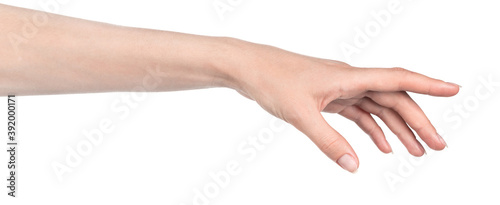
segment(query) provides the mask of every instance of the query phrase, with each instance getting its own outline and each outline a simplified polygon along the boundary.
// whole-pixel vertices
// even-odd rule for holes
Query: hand
[[[337,113],[353,121],[370,136],[377,147],[384,153],[391,153],[392,149],[386,140],[384,134],[371,115],[373,114],[380,118],[400,140],[410,153],[415,156],[422,156],[425,151],[423,147],[416,138],[412,131],[416,131],[420,138],[432,149],[441,150],[445,148],[446,143],[437,133],[435,129],[419,106],[410,97],[406,91],[436,96],[452,96],[458,93],[459,89],[458,85],[427,77],[423,75],[400,68],[362,68],[354,67],[342,62],[309,57],[289,52],[273,47],[231,39],[227,41],[231,51],[229,59],[220,64],[231,71],[226,86],[233,88],[245,96],[254,100],[267,111],[291,124],[310,138],[326,155],[348,171],[355,172],[359,165],[359,160],[353,149],[343,137],[325,121],[320,112]]]
[[[337,113],[356,122],[373,140],[379,149],[385,153],[391,152],[391,148],[370,113],[379,116],[399,138],[412,155],[422,156],[425,148],[415,139],[412,128],[431,149],[442,150],[446,145],[417,104],[408,96],[407,91],[439,96],[453,96],[459,91],[459,86],[398,68],[384,69],[353,67],[341,62],[303,56],[273,47],[246,42],[230,38],[209,37],[162,31],[115,26],[50,14],[50,20],[33,39],[13,45],[8,39],[0,40],[0,76],[10,76],[0,81],[0,96],[9,94],[26,95],[100,92],[139,90],[146,91],[168,91],[223,86],[229,87],[254,100],[270,113],[290,123],[309,137],[325,154],[347,170],[353,172],[358,168],[358,158],[346,140],[323,119],[321,111]],[[0,5],[0,35],[18,34],[25,18],[32,18],[37,11]]]

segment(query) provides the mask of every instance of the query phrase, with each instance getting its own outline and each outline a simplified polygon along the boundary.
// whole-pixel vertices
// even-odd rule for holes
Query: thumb
[[[334,129],[329,125],[323,117],[320,112],[313,111],[308,114],[304,115],[296,121],[292,123],[295,127],[309,137],[320,149],[323,152],[331,159],[334,161],[344,169],[350,172],[354,172],[358,169],[359,163],[357,156],[352,148],[348,142]]]

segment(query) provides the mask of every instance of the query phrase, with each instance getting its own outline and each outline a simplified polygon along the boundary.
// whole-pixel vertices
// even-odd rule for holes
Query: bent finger
[[[363,98],[358,104],[359,107],[367,112],[372,113],[380,118],[388,127],[399,139],[407,149],[409,153],[415,156],[422,156],[425,152],[425,150],[421,144],[416,138],[414,134],[401,117],[401,116],[392,109],[381,106],[368,98]]]
[[[380,150],[385,153],[389,153],[393,151],[386,139],[384,134],[382,130],[370,114],[363,110],[355,106],[349,106],[342,110],[339,114],[351,120],[357,124],[366,134],[368,134],[374,143],[378,148]]]
[[[422,110],[414,100],[405,92],[370,92],[366,94],[371,99],[382,106],[390,108],[396,111],[412,129],[416,131],[420,138],[431,148],[435,150],[441,150],[445,148],[446,144],[442,137],[438,134],[435,128]]]

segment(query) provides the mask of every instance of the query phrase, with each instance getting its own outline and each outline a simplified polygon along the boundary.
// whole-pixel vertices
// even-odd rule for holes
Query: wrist
[[[235,38],[225,37],[215,37],[216,47],[215,45],[210,60],[210,64],[212,68],[215,72],[214,79],[214,84],[219,87],[224,87],[233,89],[237,90],[241,90],[241,81],[245,74],[240,68],[244,66],[240,66],[245,62],[245,55],[243,48],[246,42]]]

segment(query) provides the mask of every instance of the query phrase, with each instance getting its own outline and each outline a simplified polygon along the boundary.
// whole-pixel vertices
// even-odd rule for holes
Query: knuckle
[[[402,130],[393,130],[394,136],[395,134],[398,138],[403,139],[406,137],[404,136],[412,136],[410,137],[414,138],[413,134],[406,129]]]
[[[397,72],[408,72],[408,70],[404,68],[400,67],[395,67],[391,68],[392,71]]]
[[[387,107],[398,111],[404,111],[400,109],[406,108],[410,105],[410,101],[408,97],[409,96],[407,96],[400,92],[399,92],[395,94],[393,99]]]
[[[323,152],[327,154],[330,154],[333,153],[336,149],[337,151],[336,147],[341,143],[339,138],[330,138],[326,140],[319,145],[319,149]]]
[[[419,134],[422,134],[423,130],[427,129],[430,127],[427,125],[421,123],[415,122],[414,123],[412,129]]]
[[[372,125],[366,129],[366,133],[371,136],[375,136],[375,135],[378,131],[378,126],[374,124]]]
[[[353,121],[357,123],[361,123],[360,124],[364,122],[366,119],[367,115],[365,113],[361,113],[359,114],[355,114],[353,118]]]
[[[349,64],[341,61],[339,61],[327,59],[326,61],[325,61],[327,65],[337,66],[340,65],[344,66],[351,67]]]
[[[375,115],[380,117],[383,118],[387,117],[388,112],[390,111],[389,109],[384,107],[381,107],[379,108],[375,110],[374,110],[373,114],[375,114]]]

